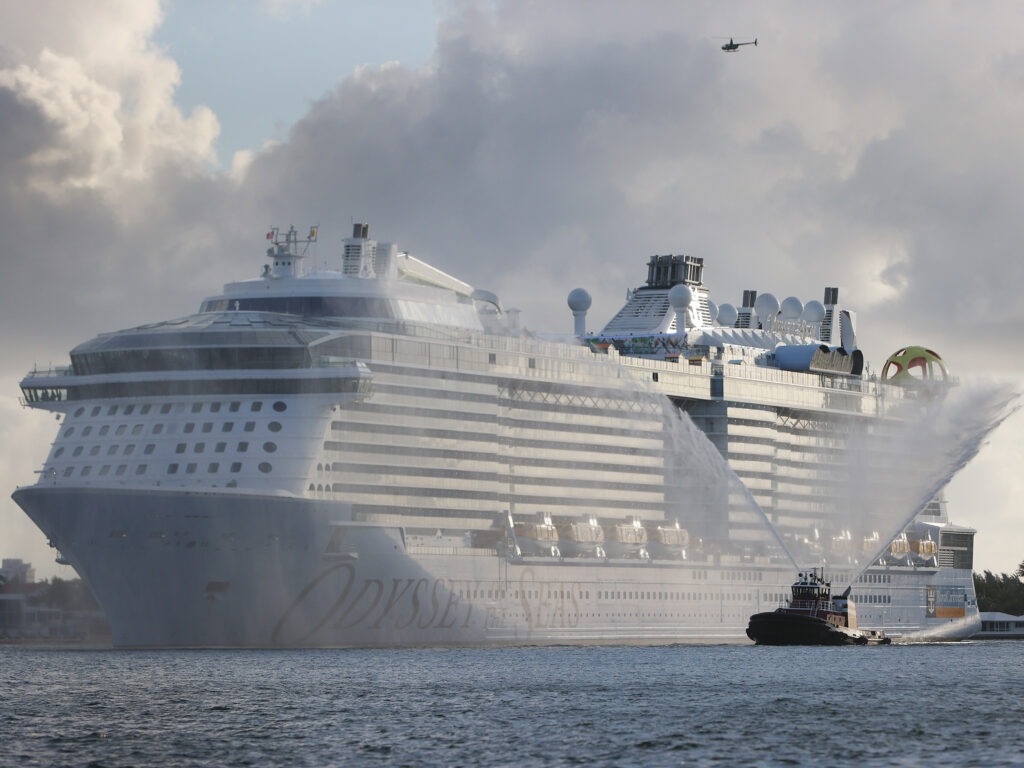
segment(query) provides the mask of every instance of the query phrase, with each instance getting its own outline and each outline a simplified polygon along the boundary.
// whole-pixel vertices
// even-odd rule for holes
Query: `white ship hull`
[[[511,557],[449,540],[411,545],[402,528],[353,522],[347,505],[285,496],[258,496],[242,493],[78,489],[38,486],[18,490],[14,497],[44,532],[61,535],[63,555],[91,586],[107,614],[117,647],[367,647],[573,643],[741,642],[749,615],[775,607],[772,597],[785,591],[793,570],[789,563],[721,562],[589,558]],[[925,591],[957,580],[937,569],[926,574],[913,569],[902,589],[917,596],[905,605],[892,605],[872,623],[870,611],[862,610],[862,626],[882,629],[896,637],[936,640],[968,637],[980,628],[976,608],[957,620],[925,618]]]

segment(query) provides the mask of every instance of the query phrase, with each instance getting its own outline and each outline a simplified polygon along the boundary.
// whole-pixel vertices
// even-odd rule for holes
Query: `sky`
[[[258,275],[269,226],[321,226],[317,258],[335,261],[353,220],[474,286],[497,292],[534,330],[570,332],[569,291],[582,286],[594,296],[588,326],[598,329],[620,309],[626,289],[642,284],[653,253],[687,253],[705,258],[705,280],[717,302],[738,303],[747,288],[821,301],[824,286],[839,286],[841,300],[858,311],[860,345],[874,371],[899,347],[919,343],[938,351],[962,380],[1005,381],[1024,390],[1021,216],[1024,180],[1024,8],[1013,2],[687,2],[683,0],[606,0],[417,2],[126,0],[7,2],[0,3],[0,222],[3,278],[0,282],[0,487],[32,484],[57,430],[52,416],[20,407],[18,382],[31,368],[68,364],[68,350],[96,334],[188,314],[226,281]],[[954,522],[977,528],[975,571],[1013,572],[1024,559],[1024,416],[1017,412],[946,489]],[[0,556],[31,560],[40,577],[74,575],[55,563],[43,537],[5,493],[0,498]],[[719,50],[727,37],[759,40],[735,54]]]

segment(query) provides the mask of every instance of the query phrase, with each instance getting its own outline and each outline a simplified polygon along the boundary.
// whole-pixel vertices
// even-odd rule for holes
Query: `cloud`
[[[737,302],[744,288],[819,299],[824,285],[841,285],[843,298],[859,309],[863,345],[877,370],[888,353],[911,342],[931,345],[961,369],[982,365],[1020,376],[1021,275],[1016,204],[1024,195],[1019,139],[1024,132],[1024,46],[1014,34],[1016,10],[1000,4],[942,7],[914,2],[881,12],[871,5],[735,4],[657,2],[455,3],[448,7],[428,66],[363,66],[314,103],[285,139],[238,157],[230,172],[214,171],[215,105],[185,114],[174,103],[181,75],[176,63],[150,41],[163,16],[159,3],[109,0],[82,6],[52,1],[29,13],[12,3],[0,8],[0,225],[5,238],[0,303],[7,351],[0,373],[6,393],[33,363],[65,362],[68,348],[102,331],[188,313],[223,281],[256,274],[263,263],[261,233],[268,224],[321,224],[321,259],[335,259],[352,220],[370,221],[372,231],[520,308],[530,328],[567,331],[573,326],[564,298],[577,285],[594,294],[589,326],[597,329],[619,309],[625,289],[642,283],[651,253],[684,252],[707,258],[706,278],[718,302]],[[715,36],[758,35],[760,45],[724,55]],[[10,485],[32,478],[2,470]],[[19,449],[5,442],[0,461]]]
[[[202,164],[214,161],[213,142],[218,132],[218,123],[210,108],[198,108],[188,118],[182,115],[172,100],[180,75],[177,65],[147,42],[160,17],[157,3],[104,3],[86,15],[72,10],[71,18],[56,22],[52,40],[46,30],[25,23],[26,13],[17,14],[9,5],[1,21],[12,21],[12,29],[5,30],[4,43],[13,42],[12,31],[22,29],[26,36],[16,41],[25,58],[12,66],[0,68],[0,87],[16,95],[22,102],[33,105],[52,130],[52,140],[26,158],[26,182],[29,187],[55,196],[80,187],[113,190],[118,183],[147,177],[162,164]],[[69,8],[66,3],[50,9],[58,17]]]

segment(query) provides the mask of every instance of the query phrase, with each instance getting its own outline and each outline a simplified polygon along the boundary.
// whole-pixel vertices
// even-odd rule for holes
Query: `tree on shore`
[[[980,610],[984,612],[1000,612],[1016,616],[1024,615],[1024,562],[1014,574],[1005,574],[996,575],[987,570],[982,574],[974,573],[974,582]]]

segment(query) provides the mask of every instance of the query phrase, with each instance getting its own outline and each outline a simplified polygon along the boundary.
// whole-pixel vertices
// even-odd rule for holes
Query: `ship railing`
[[[72,366],[62,366],[60,367],[54,366],[47,369],[42,369],[34,368],[24,376],[25,379],[62,377],[74,375]]]
[[[796,610],[805,611],[811,616],[817,616],[819,613],[825,615],[829,609],[829,605],[818,600],[792,600],[788,603],[790,608]]]

